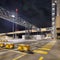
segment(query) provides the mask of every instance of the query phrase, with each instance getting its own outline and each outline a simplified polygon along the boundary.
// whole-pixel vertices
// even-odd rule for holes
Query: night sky
[[[51,27],[51,0],[0,0],[0,6],[10,11],[12,11],[16,12],[16,7],[18,10],[18,15],[27,21],[33,24],[38,27]],[[0,32],[3,32],[12,31],[12,23],[7,21],[5,21],[2,19],[0,19]],[[20,26],[19,26],[18,25],[17,30],[21,30],[25,28]],[[2,22],[2,20],[3,20],[3,21]],[[4,30],[6,31],[3,31]]]

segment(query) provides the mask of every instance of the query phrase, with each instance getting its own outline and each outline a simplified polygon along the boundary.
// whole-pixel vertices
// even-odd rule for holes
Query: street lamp
[[[12,15],[10,16],[14,18],[15,16],[16,15]]]
[[[12,29],[14,33],[14,21],[15,15],[11,15],[11,16],[13,19],[13,24]],[[14,35],[13,33],[13,37],[14,39]]]

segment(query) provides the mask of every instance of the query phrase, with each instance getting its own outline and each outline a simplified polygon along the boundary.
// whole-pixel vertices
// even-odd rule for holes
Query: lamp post
[[[12,28],[13,32],[15,31],[14,26],[14,21],[15,15],[11,15],[11,16],[13,19],[13,24]],[[13,35],[13,39],[15,37],[14,33]]]
[[[25,40],[26,38],[26,27],[25,28]],[[25,25],[26,26],[26,22],[25,21],[23,22]]]

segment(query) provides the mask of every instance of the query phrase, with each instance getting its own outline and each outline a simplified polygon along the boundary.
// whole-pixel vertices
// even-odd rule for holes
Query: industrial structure
[[[58,0],[57,3],[57,11],[56,22],[56,26],[57,38],[60,38],[60,0]]]
[[[42,33],[45,32],[47,34],[47,33],[50,33],[52,29],[52,27],[48,27],[48,28],[39,28],[32,24],[31,24],[29,22],[26,21],[17,15],[16,13],[12,13],[12,12],[10,12],[5,9],[4,8],[0,7],[0,18],[1,18],[8,21],[13,22],[13,32],[1,33],[0,35],[10,35],[13,34],[13,38],[15,34],[15,37],[16,37],[16,34],[22,34],[25,33],[25,36],[28,36],[29,35],[30,36],[29,34],[31,33],[35,33],[36,32],[36,34],[39,32]],[[24,31],[14,31],[15,28],[14,28],[14,23],[25,27],[26,29]],[[49,35],[52,36],[52,35]],[[15,15],[14,14],[15,14]],[[16,16],[15,15],[16,15]],[[46,35],[47,36],[47,35]],[[55,37],[55,36],[54,36]]]
[[[60,60],[60,0],[50,0],[52,1],[48,0],[28,0],[30,1],[26,0],[18,0],[18,2],[15,0],[1,0],[0,7],[0,26],[1,24],[0,28],[1,26],[0,33],[0,60]],[[9,7],[13,9],[12,10],[6,9]],[[5,7],[4,5],[5,3],[6,5]],[[16,11],[13,10],[16,9]],[[3,5],[1,5],[2,3]],[[6,7],[7,5],[7,8]],[[17,7],[19,8],[16,8]]]
[[[49,34],[51,36],[48,36],[54,39],[59,38],[60,36],[60,29],[59,18],[60,20],[59,13],[59,3],[58,2],[60,1],[52,0],[52,6],[51,4],[52,10],[51,14],[52,12],[52,19],[51,17],[52,23],[51,21],[52,26],[50,27],[44,28],[40,28],[28,22],[22,18],[18,16],[18,14],[14,12],[11,12],[1,7],[0,8],[0,18],[1,18],[8,21],[13,22],[13,32],[1,33],[0,35],[4,36],[8,35],[6,36],[10,35],[13,35],[13,38],[17,36],[17,34],[22,34],[22,36],[25,35],[23,36],[27,37],[31,36],[34,32],[36,36],[41,34],[41,32],[46,38]],[[25,27],[25,30],[21,31],[16,31],[14,27],[14,23],[15,24]],[[57,11],[57,12],[56,13],[56,11]],[[39,33],[39,34],[38,35],[38,33]],[[44,33],[45,34],[43,34],[43,33]]]

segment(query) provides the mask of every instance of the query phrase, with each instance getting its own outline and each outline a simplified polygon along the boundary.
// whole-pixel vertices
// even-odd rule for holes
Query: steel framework
[[[31,26],[34,26],[34,25],[24,20],[23,18],[19,17],[14,17],[14,22],[13,20],[12,13],[15,15],[17,14],[14,12],[11,12],[1,7],[0,8],[0,18],[1,18],[8,21],[12,22],[25,27],[27,28],[31,28]],[[36,28],[37,27],[35,27],[35,28]]]

